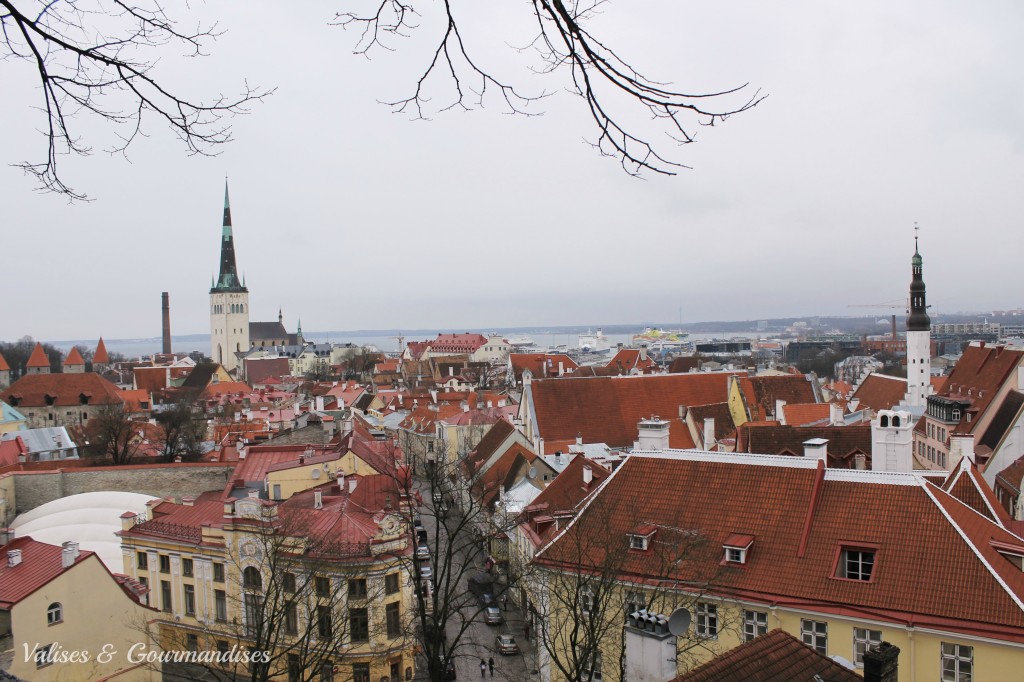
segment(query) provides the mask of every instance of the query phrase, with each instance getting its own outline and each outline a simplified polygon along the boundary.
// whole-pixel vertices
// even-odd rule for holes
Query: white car
[[[415,555],[417,559],[430,559],[430,548],[426,545],[419,545],[416,549]]]
[[[421,566],[420,569],[420,575],[421,579],[426,580],[430,580],[432,577],[432,568],[429,566]]]

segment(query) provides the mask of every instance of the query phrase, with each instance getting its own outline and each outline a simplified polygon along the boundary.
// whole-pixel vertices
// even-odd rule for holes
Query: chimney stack
[[[170,322],[169,292],[163,292],[162,295],[162,352],[165,354],[172,354]]]
[[[864,682],[898,682],[898,656],[900,652],[899,648],[887,642],[882,642],[879,646],[869,648],[864,654]]]
[[[62,544],[62,568],[70,568],[75,562],[79,556],[79,544],[74,541],[67,541]]]
[[[813,438],[803,442],[804,448],[804,457],[810,459],[819,459],[827,465],[827,446],[828,440],[823,438]]]
[[[832,426],[841,426],[845,425],[845,420],[842,405],[834,402],[829,404],[830,412],[830,422]]]
[[[322,491],[316,490],[318,491],[314,491],[314,509],[322,509],[323,505],[322,500]]]
[[[786,404],[786,400],[776,399],[775,402],[775,412],[774,416],[777,421],[782,425],[786,425],[784,414],[784,408]]]
[[[708,417],[704,419],[703,446],[703,450],[707,451],[711,451],[714,447],[716,441],[715,436],[715,421],[713,417]]]
[[[583,479],[583,483],[585,487],[589,487],[593,479],[593,469],[589,466],[584,466],[582,475]]]
[[[12,550],[8,550],[7,554],[8,558],[8,566],[11,568],[18,566],[22,561],[22,553],[20,549],[16,549]]]

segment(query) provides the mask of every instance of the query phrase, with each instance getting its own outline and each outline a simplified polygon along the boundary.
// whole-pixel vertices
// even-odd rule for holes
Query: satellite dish
[[[678,608],[670,616],[668,622],[668,629],[671,634],[677,636],[685,636],[691,623],[691,614],[686,608]]]
[[[527,474],[528,478],[531,479],[537,478],[536,477],[538,473],[536,467],[532,466],[528,470]]]
[[[321,470],[319,469],[314,469],[311,471],[311,475],[313,479],[319,479],[321,475]]]

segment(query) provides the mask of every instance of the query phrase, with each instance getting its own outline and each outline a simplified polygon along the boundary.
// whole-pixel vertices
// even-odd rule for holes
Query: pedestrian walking
[[[506,594],[504,597],[503,595],[503,610],[507,612],[508,608],[508,598]]]
[[[487,668],[487,664],[482,658],[480,661],[480,667],[481,675],[482,679],[486,677]]]
[[[493,677],[494,671],[494,661],[493,657],[489,657],[488,662],[491,677]]]

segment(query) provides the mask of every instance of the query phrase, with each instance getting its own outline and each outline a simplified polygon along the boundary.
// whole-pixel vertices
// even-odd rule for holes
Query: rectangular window
[[[220,563],[213,563],[213,578],[214,582],[218,582],[222,583],[225,582],[225,573],[224,564]]]
[[[973,647],[942,642],[941,647],[941,682],[973,682]]]
[[[296,604],[293,602],[287,602],[285,606],[285,632],[289,635],[296,635],[298,631],[298,612]]]
[[[823,655],[827,655],[827,633],[828,627],[827,622],[801,619],[801,636],[803,643],[813,648],[819,653]]]
[[[169,581],[161,581],[161,604],[163,612],[170,612],[172,608],[171,585]]]
[[[51,664],[50,653],[54,645],[49,643],[48,645],[38,648],[35,653],[35,663],[37,668],[41,668]]]
[[[866,581],[871,580],[875,558],[875,550],[863,549],[853,549],[843,548],[840,554],[837,570],[837,577],[853,580]]]
[[[872,647],[880,645],[882,640],[882,635],[881,631],[858,628],[854,628],[853,640],[854,662],[856,666],[861,667],[863,666],[864,653]]]
[[[227,622],[227,613],[226,592],[223,590],[215,590],[215,617],[217,622]]]
[[[318,637],[323,640],[329,640],[333,633],[331,607],[318,604],[316,611],[317,611],[317,619]]]
[[[334,664],[330,661],[326,661],[321,664],[319,682],[334,682]]]
[[[183,586],[184,590],[184,604],[185,614],[191,616],[195,616],[195,589],[193,585],[187,584]]]
[[[137,552],[137,568],[143,570],[148,570],[148,558],[146,552]]]
[[[386,620],[387,634],[388,638],[393,638],[401,636],[400,609],[400,604],[397,602],[386,604]]]
[[[225,640],[216,640],[216,649],[218,653],[223,654],[227,654],[230,648],[228,642]]]
[[[194,652],[198,650],[198,635],[190,633],[186,637],[186,646],[188,651]]]
[[[369,631],[368,610],[365,608],[349,608],[351,642],[365,642],[369,640]]]
[[[170,573],[170,557],[167,555],[159,555],[159,564],[161,573]]]
[[[370,682],[370,668],[368,663],[352,663],[352,678],[353,682]]]
[[[758,611],[743,610],[743,638],[745,642],[751,641],[756,637],[767,633],[767,613]]]
[[[330,597],[331,590],[330,583],[330,579],[326,577],[318,577],[315,578],[315,589],[317,597]]]
[[[697,636],[707,639],[716,639],[718,631],[717,606],[712,604],[702,603],[696,604],[696,619],[695,628]]]
[[[350,579],[348,582],[348,596],[352,599],[365,599],[367,596],[367,580],[363,578],[358,579]]]
[[[301,682],[302,678],[302,667],[300,659],[297,654],[289,653],[287,656],[287,662],[288,678],[289,682]]]
[[[184,577],[193,577],[193,560],[186,558],[182,560],[182,572]]]
[[[390,573],[385,576],[385,593],[389,595],[399,591],[399,573]]]
[[[591,656],[582,656],[581,679],[596,682],[602,681],[602,661],[600,652],[596,652]]]
[[[246,628],[248,636],[254,636],[262,630],[263,613],[262,612],[262,596],[250,593],[244,594],[245,622]]]
[[[283,586],[284,591],[291,593],[296,593],[296,578],[295,574],[290,572],[284,573],[282,578]]]
[[[580,609],[583,614],[589,614],[594,606],[594,596],[588,587],[580,592]]]

